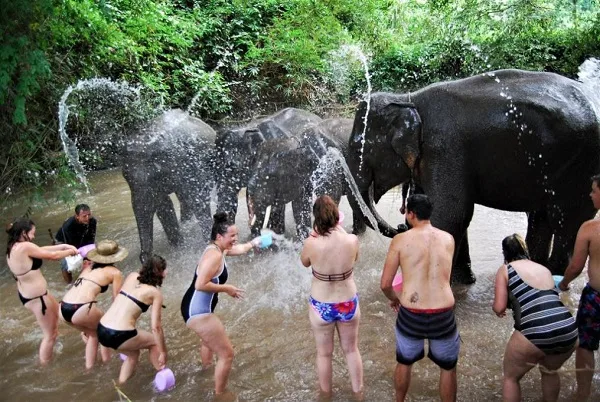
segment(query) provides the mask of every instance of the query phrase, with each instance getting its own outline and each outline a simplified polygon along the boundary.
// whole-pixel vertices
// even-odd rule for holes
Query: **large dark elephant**
[[[584,94],[582,84],[555,74],[514,70],[501,70],[464,79],[434,84],[410,94],[377,93],[372,96],[364,135],[366,103],[362,102],[356,114],[350,145],[352,149],[348,163],[363,196],[373,211],[375,202],[389,189],[414,177],[415,184],[433,200],[434,210],[431,220],[434,225],[453,234],[456,244],[453,280],[464,283],[475,282],[470,266],[467,233],[475,203],[498,209],[528,212],[528,228],[526,240],[533,259],[547,266],[556,274],[564,272],[579,227],[584,221],[593,217],[595,212],[589,199],[590,177],[600,171],[600,125],[592,103]],[[376,214],[380,230],[390,237],[396,231]]]
[[[307,237],[310,230],[312,198],[313,193],[319,195],[328,194],[338,203],[343,195],[352,196],[341,164],[345,162],[344,157],[348,150],[348,143],[352,128],[352,119],[333,118],[325,120],[308,128],[299,138],[295,137],[283,138],[267,142],[258,154],[256,167],[252,173],[247,186],[247,196],[248,208],[252,223],[251,228],[253,235],[258,235],[265,219],[265,210],[269,205],[273,209],[285,208],[286,203],[291,202],[298,236],[303,239]],[[364,232],[365,224],[362,219],[362,214],[353,213],[355,232]],[[329,149],[337,149],[338,153],[331,153]]]
[[[235,219],[237,213],[238,203],[238,194],[242,188],[245,188],[256,166],[258,152],[267,152],[267,148],[274,150],[276,146],[271,141],[300,135],[306,128],[315,124],[322,120],[319,116],[304,110],[293,108],[286,108],[270,116],[252,121],[247,125],[239,128],[227,130],[218,133],[216,141],[217,163],[216,168],[219,173],[217,177],[218,210],[226,212]],[[275,207],[271,212],[270,227],[278,233],[283,233],[284,217],[284,209]]]
[[[138,228],[141,249],[140,258],[144,262],[153,252],[153,218],[156,213],[171,244],[176,245],[181,242],[181,235],[175,210],[169,195],[175,193],[180,203],[182,220],[188,219],[194,214],[202,229],[203,241],[207,241],[210,233],[211,223],[210,196],[214,185],[214,146],[216,134],[213,129],[201,120],[191,116],[185,111],[174,109],[166,112],[138,131],[129,136],[123,155],[122,171],[131,191],[132,205]]]

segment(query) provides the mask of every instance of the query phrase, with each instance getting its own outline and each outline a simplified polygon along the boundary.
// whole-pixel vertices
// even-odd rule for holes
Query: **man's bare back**
[[[454,306],[454,298],[450,286],[450,279],[454,249],[454,240],[450,234],[434,227],[427,221],[423,221],[404,233],[395,236],[390,245],[382,279],[390,277],[390,286],[399,267],[403,276],[403,289],[400,302],[404,307],[416,309],[436,309]]]
[[[395,372],[396,401],[404,401],[410,384],[410,374],[412,365],[425,356],[425,339],[429,346],[428,357],[440,367],[440,398],[445,401],[455,401],[457,389],[456,370],[460,348],[460,339],[454,315],[454,299],[450,285],[450,281],[454,250],[454,239],[450,234],[432,226],[430,221],[433,205],[425,194],[415,194],[408,198],[406,208],[406,219],[412,228],[406,232],[395,236],[390,245],[381,278],[381,289],[390,302],[391,307],[398,312],[395,326],[396,338],[396,356],[397,364]],[[399,300],[392,287],[393,279],[400,267],[403,278],[403,289]]]

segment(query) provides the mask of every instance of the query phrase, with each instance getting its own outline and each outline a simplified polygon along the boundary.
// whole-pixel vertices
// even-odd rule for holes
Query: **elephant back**
[[[216,134],[212,127],[201,120],[180,109],[174,109],[165,112],[153,120],[140,130],[129,137],[128,144],[128,151],[142,150],[143,151],[158,149],[165,151],[172,147],[199,146],[210,148],[214,147]]]
[[[322,137],[326,140],[327,146],[332,146],[340,150],[343,155],[347,155],[348,147],[348,143],[352,133],[353,123],[353,119],[343,118],[330,118],[324,120],[317,124],[309,128],[303,133],[303,137],[308,136],[315,136],[317,135]]]
[[[215,143],[216,133],[208,124],[180,109],[174,109],[165,112],[153,120],[139,131],[128,138],[123,155],[123,163],[125,170],[129,170],[128,165],[132,163],[153,163],[159,171],[161,166],[179,166],[183,169],[190,169],[196,171],[198,175],[206,177],[212,176],[214,171],[213,162],[215,154]]]
[[[322,120],[318,115],[302,109],[292,108],[286,108],[276,113],[270,117],[274,124],[286,130],[287,133],[292,136],[299,136],[309,127],[321,122]]]

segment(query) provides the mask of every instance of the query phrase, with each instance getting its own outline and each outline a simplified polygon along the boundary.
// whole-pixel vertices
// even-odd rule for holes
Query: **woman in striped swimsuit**
[[[502,243],[505,264],[500,267],[496,276],[493,310],[498,317],[504,317],[506,308],[512,308],[515,322],[514,330],[505,350],[503,365],[504,374],[503,383],[503,397],[505,401],[519,401],[521,397],[519,381],[534,365],[539,364],[542,378],[543,401],[557,401],[560,390],[560,378],[556,372],[548,372],[559,369],[571,355],[577,346],[578,333],[573,316],[560,300],[551,273],[546,267],[529,260],[529,253],[523,238],[516,233],[505,238]]]

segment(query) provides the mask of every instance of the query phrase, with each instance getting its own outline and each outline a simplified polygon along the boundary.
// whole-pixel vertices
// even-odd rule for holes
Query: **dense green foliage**
[[[576,78],[578,66],[587,58],[600,55],[600,1],[592,0],[186,0],[2,0],[0,23],[0,127],[3,145],[0,151],[0,205],[10,197],[52,181],[65,184],[65,196],[76,183],[62,151],[57,132],[57,104],[64,91],[82,79],[102,77],[142,86],[152,94],[154,104],[186,108],[194,98],[193,113],[205,119],[240,118],[294,104],[325,113],[333,104],[352,104],[366,89],[366,77],[356,49],[361,49],[367,56],[373,90],[413,90],[436,81],[466,76],[488,70],[511,67],[555,72]],[[84,123],[85,110],[78,110],[79,121],[69,126],[69,134],[95,136],[95,129]],[[115,117],[112,129],[125,129],[125,122]]]

